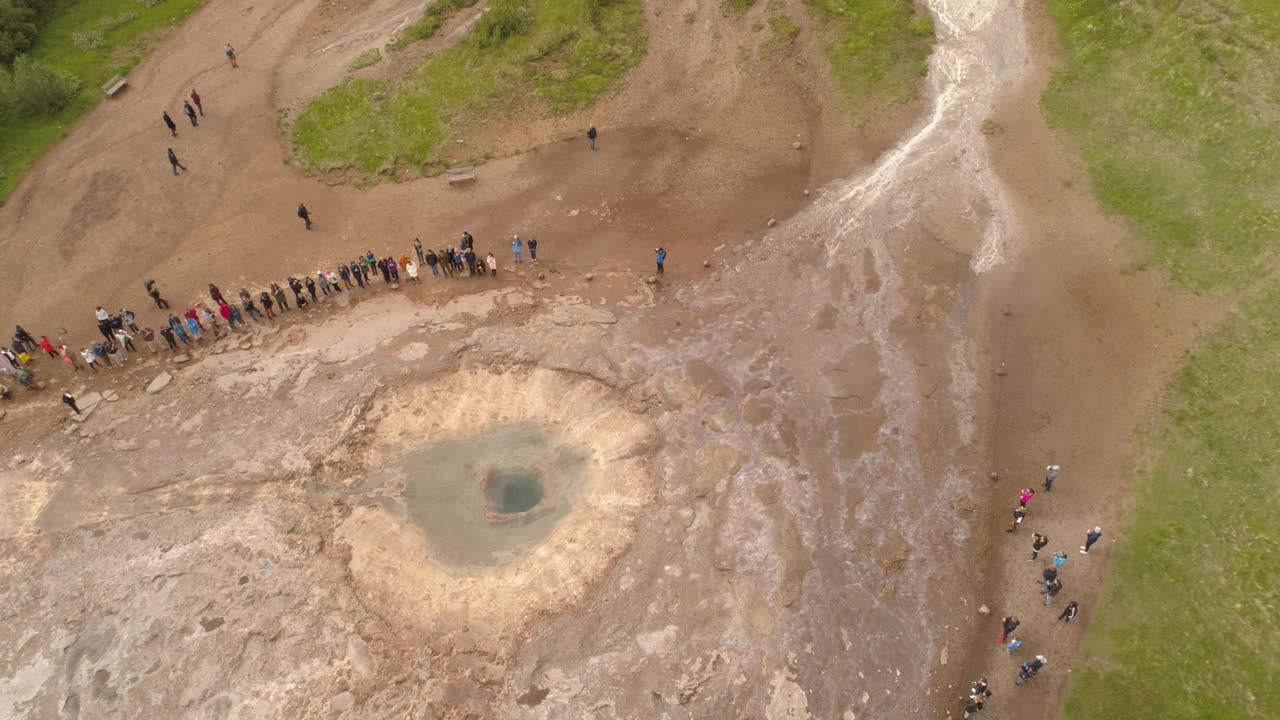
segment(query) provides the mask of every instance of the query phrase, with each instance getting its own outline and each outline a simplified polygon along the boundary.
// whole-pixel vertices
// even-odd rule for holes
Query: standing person
[[[68,390],[64,389],[62,396],[62,401],[77,415],[81,414],[81,410],[78,408],[74,398]]]
[[[496,277],[498,264],[496,258],[492,252],[487,255],[486,261],[489,268],[491,277]]]
[[[1007,529],[1006,532],[1013,532],[1021,525],[1027,513],[1027,508],[1020,505],[1014,508],[1013,513],[1013,521]]]
[[[190,95],[191,100],[199,111],[200,116],[204,116],[201,98],[195,88],[192,88]]]
[[[95,311],[95,316],[97,320],[100,333],[109,341],[112,337],[112,332],[110,316],[100,305]]]
[[[177,126],[175,122],[167,112],[167,110],[162,112],[162,119],[167,128],[170,130],[173,137],[177,136],[176,130]]]
[[[1034,490],[1027,488],[1023,488],[1019,494],[1019,502],[1020,506],[1025,508],[1027,504],[1034,496]]]
[[[274,317],[273,307],[274,303],[270,295],[267,291],[262,291],[259,296],[259,300],[263,306],[264,313],[268,319],[273,319]]]
[[[537,262],[537,249],[538,241],[534,238],[531,237],[527,244],[532,264]]]
[[[419,266],[425,263],[425,259],[424,250],[419,238],[415,238],[414,243],[414,248],[418,261]]]
[[[234,331],[235,327],[234,321],[232,319],[231,307],[225,302],[219,301],[217,310],[227,324],[230,331]]]
[[[240,308],[230,304],[230,316],[228,320],[229,327],[233,329],[238,325],[243,330],[246,326],[246,322],[243,318]]]
[[[1040,669],[1047,663],[1047,659],[1041,655],[1037,655],[1033,660],[1023,663],[1016,681],[1016,685],[1021,685],[1027,680],[1035,677]]]
[[[395,286],[399,286],[399,280],[398,267],[394,258],[389,257],[385,259],[387,272],[390,274],[391,281]]]
[[[453,268],[452,255],[450,249],[442,249],[439,254],[438,258],[440,263],[440,269],[444,274],[446,278],[451,277]]]
[[[397,268],[403,269],[406,265],[410,257],[406,254],[402,253],[399,257],[397,263]]]
[[[334,292],[339,294],[343,292],[338,275],[332,270],[328,270],[326,274],[330,287]]]
[[[15,328],[15,333],[14,337],[28,349],[33,351],[36,347],[36,342],[32,335],[21,326],[17,325]]]
[[[310,296],[312,302],[318,302],[316,290],[316,284],[313,279],[308,276],[304,283],[307,292]]]
[[[158,352],[158,347],[156,343],[154,330],[149,327],[144,327],[141,331],[141,335],[146,345],[152,354]]]
[[[223,296],[219,288],[212,283],[209,283],[209,295],[214,302],[220,304],[223,302]]]
[[[1050,607],[1054,598],[1061,590],[1063,586],[1063,582],[1060,578],[1056,578],[1046,586],[1045,593],[1045,607]]]
[[[58,350],[63,361],[72,367],[74,371],[79,372],[81,368],[79,364],[75,359],[73,355],[65,345],[59,345]]]
[[[297,216],[304,220],[305,229],[309,231],[311,229],[312,223],[309,212],[304,203],[299,203],[297,211]]]
[[[1059,569],[1068,561],[1068,556],[1062,551],[1056,551],[1053,556],[1052,562],[1054,567]]]
[[[132,341],[132,337],[126,329],[121,328],[115,332],[115,338],[123,348],[130,352],[136,352],[136,347]]]
[[[154,280],[149,279],[144,284],[147,293],[155,303],[158,309],[167,309],[170,307],[168,302],[161,297],[159,289]]]
[[[329,282],[325,274],[322,270],[318,270],[316,274],[317,278],[317,283],[324,297],[328,297],[330,294]]]
[[[514,263],[519,264],[522,262],[521,254],[522,250],[522,242],[518,235],[512,235],[511,245],[514,261]]]
[[[227,42],[224,48],[224,52],[233,69],[238,68],[238,62],[236,54],[231,44]]]
[[[387,261],[384,259],[379,259],[376,264],[384,279],[384,283],[388,284],[391,282],[390,271]]]
[[[39,340],[39,348],[43,351],[51,358],[57,358],[58,354],[47,336],[41,336]]]
[[[183,313],[183,317],[187,319],[194,320],[201,330],[205,330],[200,318],[200,317],[195,308],[188,308],[188,310]]]
[[[187,116],[193,127],[198,127],[198,122],[195,110],[190,103],[184,101],[184,112]]]
[[[663,247],[655,248],[655,256],[657,268],[656,274],[660,275],[664,273],[664,266],[667,253]]]
[[[462,254],[467,265],[470,276],[475,277],[478,275],[481,276],[485,275],[483,267],[477,268],[477,257],[475,251],[468,249]]]
[[[1046,474],[1043,483],[1043,488],[1045,492],[1049,492],[1054,482],[1059,476],[1061,472],[1061,466],[1054,464],[1052,464],[1046,467]]]
[[[287,298],[282,288],[276,283],[271,283],[271,291],[276,301],[276,304],[286,311],[290,309],[287,302]]]
[[[188,317],[185,322],[186,328],[186,334],[192,339],[197,342],[202,342],[202,331],[203,329],[198,321],[192,317]]]
[[[357,283],[358,287],[365,288],[364,275],[362,271],[362,264],[359,264],[353,260],[350,265],[350,270],[352,275]]]
[[[418,267],[417,263],[409,259],[405,266],[406,273],[408,274],[410,280],[417,282],[419,282]]]
[[[166,345],[170,352],[174,352],[177,348],[177,344],[175,340],[174,330],[169,326],[165,326],[161,328],[160,332],[166,343]]]
[[[425,257],[425,262],[429,268],[434,279],[439,277],[439,272],[438,267],[439,259],[433,250],[427,250]]]
[[[1046,591],[1050,583],[1056,579],[1058,575],[1058,571],[1056,567],[1050,566],[1044,569],[1042,573],[1042,594]]]
[[[119,312],[119,317],[122,323],[126,326],[133,332],[139,332],[138,328],[136,324],[136,315],[130,310],[123,308]]]
[[[186,171],[186,167],[180,163],[172,148],[167,148],[167,156],[170,163],[173,174],[175,176],[179,175],[179,170]]]
[[[594,152],[597,148],[597,143],[598,131],[593,125],[589,127],[587,134],[590,150]]]
[[[1100,527],[1096,527],[1087,534],[1085,545],[1080,546],[1080,550],[1081,554],[1087,554],[1092,546],[1094,544],[1099,540],[1102,535],[1102,530]]]
[[[189,346],[192,342],[181,321],[178,324],[170,326],[171,330],[182,343]]]
[[[1020,623],[1019,619],[1015,616],[1007,616],[1002,619],[1001,631],[999,637],[999,644],[1004,644],[1015,630],[1019,627]]]
[[[1058,618],[1058,622],[1069,623],[1075,618],[1078,612],[1078,602],[1073,600],[1074,601],[1070,601]]]
[[[347,290],[351,290],[352,286],[350,278],[351,275],[349,267],[344,263],[339,263],[338,270],[340,280]]]
[[[1049,537],[1034,532],[1032,540],[1032,551],[1029,560],[1033,560],[1037,559],[1039,551],[1049,543]]]
[[[90,350],[82,347],[80,350],[81,355],[84,359],[86,364],[96,373],[98,371],[97,356]]]

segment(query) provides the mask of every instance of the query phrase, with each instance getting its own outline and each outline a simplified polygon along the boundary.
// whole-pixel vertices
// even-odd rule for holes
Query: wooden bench
[[[467,166],[467,167],[451,169],[446,170],[446,174],[450,185],[457,183],[469,182],[476,180],[475,170],[474,166]]]
[[[112,97],[126,86],[128,82],[126,77],[117,74],[101,87],[103,91],[108,97]]]

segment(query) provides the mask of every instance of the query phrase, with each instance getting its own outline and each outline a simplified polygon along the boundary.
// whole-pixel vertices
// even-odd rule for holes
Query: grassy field
[[[829,56],[837,81],[859,114],[870,104],[884,100],[904,101],[914,98],[927,71],[927,62],[934,40],[934,30],[930,15],[909,0],[810,0],[823,29],[830,39]]]
[[[506,102],[527,110],[529,102],[556,111],[589,105],[643,57],[646,37],[640,0],[494,0],[489,10],[459,45],[429,56],[422,65],[395,82],[361,79],[350,80],[323,93],[298,115],[292,134],[296,154],[307,167],[319,170],[355,168],[370,176],[397,173],[438,162],[435,152],[453,128],[478,119]]]
[[[1181,283],[1197,291],[1242,288],[1268,270],[1280,249],[1280,2],[1269,0],[1149,0],[1121,3],[1106,0],[1049,0],[1070,63],[1055,77],[1043,103],[1052,119],[1080,139],[1095,191],[1107,208],[1133,219],[1156,259]]]
[[[1043,102],[1050,118],[1080,141],[1095,192],[1108,208],[1130,218],[1148,246],[1154,263],[1187,288],[1201,293],[1251,292],[1228,324],[1194,352],[1167,395],[1165,414],[1149,441],[1137,484],[1136,511],[1121,529],[1104,600],[1096,612],[1064,710],[1068,720],[1188,720],[1280,717],[1280,525],[1279,445],[1274,441],[1280,419],[1280,277],[1274,270],[1280,243],[1280,88],[1275,65],[1280,48],[1280,3],[1260,0],[1140,1],[1048,0],[1066,52],[1066,66],[1056,75]]]
[[[30,54],[78,76],[83,82],[80,96],[55,117],[32,119],[0,117],[0,203],[4,200],[26,170],[51,146],[66,135],[83,114],[103,98],[100,86],[116,73],[127,73],[163,35],[164,30],[178,22],[200,6],[202,0],[165,0],[149,8],[135,0],[63,0],[56,15],[40,33]],[[102,44],[88,49],[77,48],[75,42],[78,33],[82,45]]]

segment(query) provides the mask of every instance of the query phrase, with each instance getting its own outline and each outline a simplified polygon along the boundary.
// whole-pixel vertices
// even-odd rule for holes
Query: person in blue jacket
[[[661,247],[655,248],[655,256],[657,268],[657,274],[664,274],[664,265],[667,254],[666,250]]]

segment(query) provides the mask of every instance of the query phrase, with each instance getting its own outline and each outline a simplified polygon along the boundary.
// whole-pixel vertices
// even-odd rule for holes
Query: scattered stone
[[[545,273],[543,272],[539,272],[537,276],[537,279],[541,280],[545,280]]]
[[[989,479],[993,481],[998,481],[999,479],[999,473],[993,471],[989,473]]]
[[[799,141],[794,141],[792,144],[792,148],[798,150],[802,149],[804,144]]]
[[[348,712],[354,708],[355,700],[354,695],[349,691],[343,691],[334,696],[330,702],[330,707],[341,713]]]
[[[981,605],[978,609],[978,613],[983,616],[990,616],[991,612],[990,608],[986,605]]]
[[[248,350],[252,347],[252,341],[249,339],[245,339],[240,341],[238,345],[238,349],[243,351]]]
[[[37,389],[43,389],[47,388],[48,384],[47,382],[43,381],[37,381],[36,384]]]
[[[810,195],[810,191],[809,189],[805,189],[804,191],[803,189],[803,195],[807,197],[808,196]]]
[[[172,381],[172,376],[166,372],[162,372],[155,378],[151,382],[146,388],[146,392],[150,394],[156,394],[163,390]]]
[[[1007,375],[1008,373],[1004,363],[1002,362],[997,370],[996,370],[995,374],[1002,377]]]
[[[133,440],[127,440],[114,443],[113,447],[115,450],[125,452],[137,450],[139,448],[139,444]]]
[[[532,285],[533,289],[538,290],[542,290],[550,287],[548,283],[542,282],[534,282]]]
[[[118,394],[114,391],[109,391],[103,394],[104,399],[110,402],[114,402],[119,400]]]
[[[653,275],[646,277],[645,283],[652,285],[657,284],[657,277]]]
[[[82,408],[90,408],[95,406],[104,399],[101,393],[95,392],[91,392],[77,398],[77,405]]]
[[[173,357],[173,361],[180,364],[188,362],[192,359],[189,353],[179,353]]]
[[[710,268],[711,266],[711,262],[709,261],[704,261],[703,266],[705,268]]]
[[[96,406],[84,407],[81,408],[81,413],[72,415],[71,418],[74,422],[79,423],[85,422],[97,406]]]
[[[373,93],[372,98],[375,102],[381,102],[386,99],[386,93],[381,91]]]
[[[776,220],[772,218],[768,221],[767,226],[770,227],[774,227],[776,224]]]
[[[594,275],[592,273],[588,273],[584,275],[584,280],[589,282],[593,280],[594,279]]]
[[[609,311],[583,304],[576,304],[572,305],[559,305],[553,308],[549,314],[549,319],[555,324],[561,326],[570,326],[591,323],[606,325],[616,323],[616,316]]]

